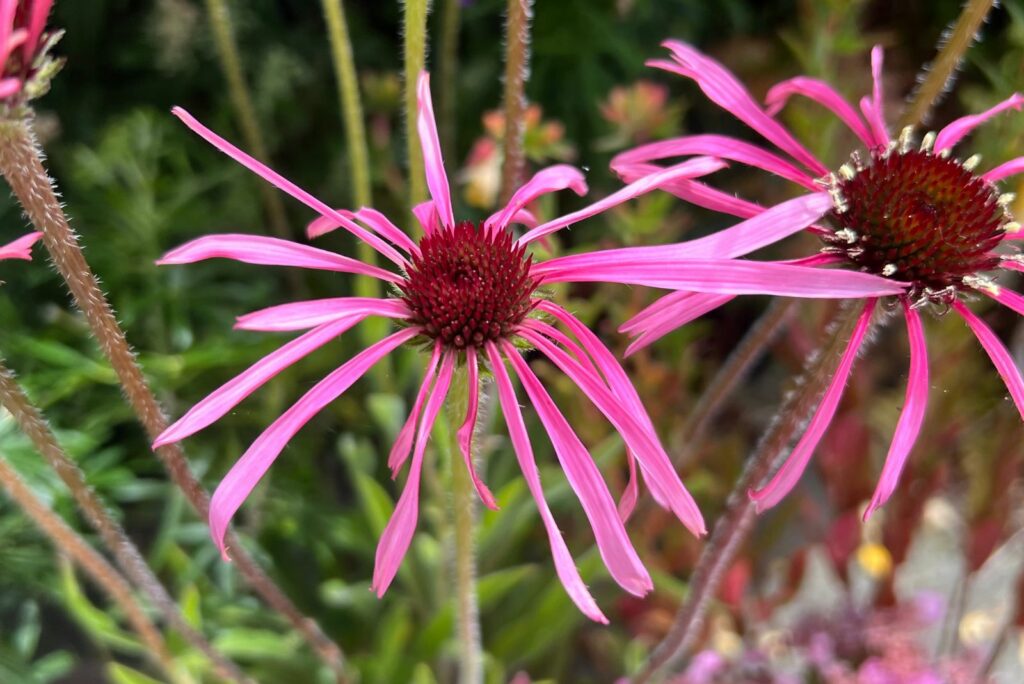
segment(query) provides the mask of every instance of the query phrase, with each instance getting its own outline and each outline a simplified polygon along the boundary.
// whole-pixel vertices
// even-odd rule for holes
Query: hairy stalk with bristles
[[[523,148],[525,100],[524,89],[529,73],[530,22],[532,14],[532,0],[509,0],[507,10],[504,98],[504,157],[501,188],[499,199],[501,205],[506,203],[523,179],[525,167],[525,157]]]
[[[43,241],[56,268],[66,283],[76,304],[86,319],[101,349],[110,362],[119,379],[124,394],[150,439],[154,440],[168,427],[167,419],[146,381],[112,309],[84,255],[77,236],[71,228],[44,167],[41,154],[27,119],[0,121],[0,170],[34,226],[43,233]],[[303,614],[255,562],[233,534],[229,542],[236,565],[248,584],[275,610],[281,613],[301,633],[323,661],[342,677],[343,659],[340,649],[323,634],[316,622]],[[168,444],[156,450],[157,455],[175,483],[201,518],[208,519],[209,495],[191,472],[181,448]]]
[[[96,531],[126,577],[158,608],[170,625],[210,660],[219,676],[232,682],[252,682],[238,667],[215,649],[204,636],[192,628],[181,613],[175,601],[168,593],[120,524],[115,520],[97,494],[87,483],[84,474],[75,462],[65,453],[41,412],[30,400],[12,373],[0,360],[0,405],[7,410],[44,459],[65,484],[86,520]]]
[[[68,557],[90,577],[118,606],[146,647],[146,655],[165,672],[171,681],[180,684],[190,681],[178,670],[162,636],[141,607],[126,580],[97,552],[90,546],[56,514],[35,496],[2,454],[0,454],[0,483],[18,506],[49,538],[58,552]]]
[[[417,113],[417,80],[425,67],[426,53],[426,27],[430,0],[404,0],[403,30],[404,38],[404,104],[407,150],[408,168],[408,192],[410,208],[427,199],[424,164],[418,133],[416,129]],[[414,231],[420,228],[413,226]]]

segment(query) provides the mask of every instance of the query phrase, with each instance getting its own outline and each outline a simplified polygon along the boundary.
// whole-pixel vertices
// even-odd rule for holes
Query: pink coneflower
[[[1024,297],[995,283],[988,274],[1006,269],[1024,270],[1020,256],[999,249],[1005,241],[1018,239],[1020,227],[1007,210],[1013,195],[1000,193],[996,183],[1024,169],[1023,157],[976,175],[977,155],[961,161],[951,157],[952,148],[976,127],[1006,109],[1020,109],[1024,99],[1018,93],[983,113],[963,117],[912,145],[913,131],[906,127],[895,140],[887,133],[882,106],[882,49],[872,50],[873,93],[860,101],[860,113],[824,81],[799,76],[776,85],[766,94],[767,110],[758,105],[736,77],[720,64],[683,42],[667,41],[673,60],[652,60],[648,64],[693,79],[710,99],[745,123],[778,148],[774,152],[740,140],[716,135],[693,135],[645,145],[618,155],[612,165],[627,181],[660,170],[650,161],[695,154],[711,154],[766,170],[802,186],[809,193],[767,209],[686,178],[663,188],[697,205],[744,218],[744,222],[703,240],[665,247],[618,250],[600,258],[611,260],[613,271],[632,261],[637,273],[659,274],[674,262],[687,269],[685,260],[701,244],[717,249],[717,256],[739,257],[806,228],[821,237],[820,252],[802,261],[815,263],[821,277],[834,278],[853,273],[888,280],[907,322],[910,344],[910,368],[905,401],[877,488],[864,516],[869,515],[890,497],[921,426],[928,393],[927,351],[918,310],[953,311],[962,317],[993,361],[1019,411],[1024,415],[1024,382],[1008,351],[995,335],[964,303],[979,292],[1024,315]],[[840,365],[806,431],[785,464],[765,488],[750,494],[760,510],[776,505],[797,482],[831,420],[877,304],[877,296],[868,296]],[[773,118],[793,94],[808,97],[837,115],[866,146],[833,174]],[[635,337],[634,350],[731,299],[692,288],[666,295],[626,324],[622,329]],[[752,271],[770,264],[742,261]],[[814,224],[827,217],[828,227]],[[594,276],[609,275],[598,268]]]
[[[417,243],[376,210],[364,208],[354,212],[333,209],[208,130],[179,107],[173,113],[213,146],[320,214],[307,231],[314,237],[341,227],[367,243],[395,266],[393,271],[299,243],[253,235],[227,234],[202,237],[167,253],[158,263],[179,264],[219,257],[260,265],[294,266],[371,276],[391,286],[390,298],[340,297],[282,304],[239,317],[236,328],[266,331],[308,331],[259,361],[193,407],[155,441],[157,446],[183,439],[213,423],[277,373],[372,315],[393,319],[399,330],[365,349],[324,378],[262,433],[230,470],[212,496],[210,515],[211,535],[224,554],[224,533],[230,520],[293,435],[317,413],[356,382],[375,362],[404,344],[426,348],[426,372],[410,414],[387,459],[395,475],[412,454],[407,483],[378,545],[372,587],[381,596],[389,586],[411,541],[417,521],[420,477],[427,440],[458,368],[465,368],[469,396],[467,416],[456,438],[480,500],[493,509],[497,502],[475,471],[471,450],[481,376],[488,371],[494,379],[514,450],[547,530],[558,576],[574,602],[590,619],[606,621],[580,577],[547,506],[512,379],[518,377],[551,439],[558,458],[593,528],[599,550],[613,578],[627,591],[641,596],[651,588],[651,579],[632,546],[608,488],[588,452],[522,356],[522,347],[533,347],[560,368],[616,427],[655,495],[696,535],[706,531],[699,510],[676,474],[632,385],[609,351],[591,331],[560,305],[542,298],[541,280],[529,249],[532,240],[649,191],[661,183],[717,170],[723,163],[706,157],[689,161],[631,185],[571,215],[536,227],[516,241],[508,227],[515,222],[533,226],[535,219],[523,208],[540,195],[569,188],[582,195],[587,191],[582,173],[563,164],[541,170],[514,194],[508,205],[479,225],[455,219],[431,105],[428,76],[423,73],[418,82],[419,110],[417,126],[422,143],[430,200],[413,209],[425,233]],[[637,495],[635,480],[620,505],[626,513]]]
[[[16,259],[31,260],[31,248],[42,236],[42,232],[34,232],[21,237],[6,245],[0,246],[0,260],[9,259]]]
[[[21,102],[41,95],[48,86],[49,80],[61,63],[48,57],[47,53],[52,44],[55,35],[44,31],[46,21],[54,0],[0,0],[0,73],[0,99],[7,104]]]

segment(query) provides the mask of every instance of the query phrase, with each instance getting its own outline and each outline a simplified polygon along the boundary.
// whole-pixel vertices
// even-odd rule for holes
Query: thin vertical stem
[[[974,41],[987,16],[996,4],[996,0],[968,0],[956,23],[941,46],[939,54],[927,68],[926,74],[914,94],[914,100],[901,117],[901,126],[927,122],[934,105],[943,93],[947,92],[952,78],[961,64],[963,56]]]
[[[440,56],[438,69],[439,117],[439,135],[442,149],[446,159],[454,159],[456,152],[455,147],[456,119],[456,77],[458,69],[458,55],[460,20],[462,0],[444,0],[441,16]]]
[[[77,306],[84,315],[99,345],[118,377],[124,394],[150,438],[154,440],[168,425],[166,417],[146,381],[108,300],[99,286],[98,281],[85,259],[78,237],[70,226],[41,160],[40,152],[28,122],[23,120],[0,121],[0,170],[34,226],[43,233],[43,240],[55,266],[67,285]],[[254,561],[234,534],[230,534],[228,540],[236,566],[249,584],[272,608],[284,615],[315,650],[319,657],[342,677],[343,658],[340,649],[323,634],[316,622],[302,613]],[[209,495],[191,472],[182,449],[177,445],[168,445],[154,451],[170,476],[202,519],[208,518]]]
[[[416,125],[418,108],[416,88],[419,75],[425,68],[426,52],[426,26],[429,9],[429,0],[405,0],[403,24],[404,40],[404,96],[408,167],[408,183],[410,208],[423,201],[427,198],[424,164]]]
[[[138,549],[121,526],[111,515],[97,494],[87,483],[83,472],[63,450],[39,409],[33,405],[11,372],[0,358],[0,405],[8,411],[45,460],[66,485],[84,517],[97,532],[124,574],[161,612],[170,625],[209,659],[220,677],[235,682],[251,682],[236,665],[221,654],[185,620],[176,603],[154,574]]]
[[[206,7],[222,69],[228,86],[228,93],[246,145],[254,157],[265,163],[269,163],[269,155],[245,78],[226,0],[206,0]],[[283,205],[279,196],[272,187],[264,183],[259,183],[259,188],[272,230],[280,238],[290,238],[290,233]]]
[[[57,515],[35,496],[10,465],[4,456],[0,455],[0,482],[13,500],[49,538],[58,552],[67,556],[87,574],[118,605],[133,628],[139,635],[146,648],[146,653],[167,675],[174,682],[181,682],[185,680],[178,670],[162,636],[139,604],[126,581],[104,558],[89,545]]]
[[[509,0],[507,10],[504,103],[505,116],[504,159],[499,204],[505,205],[522,181],[525,168],[525,160],[523,147],[525,102],[524,88],[529,72],[530,21],[532,17],[532,0]]]

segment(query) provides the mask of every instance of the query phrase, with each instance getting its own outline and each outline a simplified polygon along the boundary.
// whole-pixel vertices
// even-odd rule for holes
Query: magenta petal
[[[420,224],[423,229],[425,234],[430,234],[438,228],[439,222],[438,212],[436,206],[432,200],[429,200],[416,205],[412,208],[412,212]]]
[[[225,258],[257,265],[292,266],[318,270],[326,270],[366,275],[396,283],[403,282],[401,277],[385,270],[342,255],[282,239],[244,234],[217,234],[198,238],[168,252],[155,263],[160,265],[192,263],[213,258]]]
[[[3,246],[0,246],[0,260],[7,259],[16,259],[31,260],[31,247],[44,235],[40,232],[33,232],[17,239]]]
[[[467,378],[468,392],[467,413],[464,421],[456,435],[459,446],[466,467],[477,493],[484,505],[493,510],[497,510],[498,506],[494,496],[480,478],[476,470],[472,455],[471,443],[476,424],[479,399],[479,378],[477,353],[475,347],[468,347],[466,351],[467,359]]]
[[[391,472],[392,479],[394,479],[407,458],[411,449],[415,432],[415,427],[419,419],[420,412],[432,385],[440,359],[442,349],[440,343],[435,343],[432,354],[411,411],[405,423],[398,434],[389,454],[387,464]]]
[[[576,168],[568,165],[560,164],[543,169],[537,173],[514,193],[505,207],[488,218],[485,222],[485,226],[499,229],[503,229],[509,225],[518,212],[542,195],[570,188],[578,195],[583,196],[587,191],[587,185],[583,174]]]
[[[31,64],[34,57],[41,36],[44,30],[46,21],[54,0],[35,0],[31,5],[30,11],[31,13],[28,22],[28,34],[23,45],[23,59],[26,64]]]
[[[768,114],[773,116],[779,112],[793,95],[799,95],[809,98],[831,111],[855,133],[868,148],[874,147],[875,143],[871,133],[858,113],[846,99],[828,84],[818,79],[804,76],[800,76],[780,82],[769,90],[765,98]]]
[[[690,295],[666,307],[660,314],[652,317],[638,328],[639,332],[632,335],[636,337],[624,352],[624,356],[628,357],[652,344],[667,334],[720,307],[732,300],[734,296],[711,294],[678,292],[673,294]],[[668,295],[664,299],[673,295]]]
[[[660,187],[664,184],[680,178],[702,176],[723,168],[725,164],[719,160],[707,157],[698,157],[673,166],[654,174],[644,177],[601,200],[582,209],[545,223],[527,232],[518,240],[518,244],[525,244],[577,222],[581,221]]]
[[[582,505],[594,532],[600,554],[615,581],[627,591],[638,596],[644,596],[653,586],[650,577],[636,553],[619,518],[616,505],[591,457],[537,378],[512,344],[506,341],[502,343],[505,355],[513,366],[550,437],[556,453],[568,480]]]
[[[886,126],[884,116],[884,98],[882,76],[884,53],[883,48],[877,44],[871,51],[872,78],[873,84],[871,99],[861,100],[861,109],[869,125],[876,146],[885,146],[890,139]]]
[[[21,90],[22,86],[22,81],[20,78],[13,77],[0,80],[0,98],[7,98],[15,94]]]
[[[344,392],[381,358],[420,333],[418,328],[407,328],[388,337],[367,348],[319,382],[267,428],[254,442],[230,470],[216,489],[210,503],[209,519],[212,537],[226,560],[228,558],[224,538],[231,519],[290,439],[318,412]]]
[[[540,476],[515,392],[501,356],[493,342],[488,341],[486,345],[490,364],[498,392],[499,400],[515,453],[525,480],[541,516],[548,538],[557,574],[567,593],[579,609],[589,618],[607,625],[607,620],[588,591],[578,571],[544,497]]]
[[[12,31],[18,4],[18,0],[0,0],[0,62],[5,63],[10,55]]]
[[[621,520],[626,523],[635,509],[639,496],[639,487],[637,473],[636,460],[631,450],[627,449],[626,454],[628,469],[628,478],[626,487],[618,503],[618,512]]]
[[[422,71],[418,78],[417,89],[418,112],[417,119],[417,127],[424,159],[426,182],[442,225],[451,229],[455,224],[448,181],[444,166],[432,105],[428,73]]]
[[[833,377],[810,421],[806,430],[789,457],[768,484],[758,491],[751,491],[749,495],[759,513],[778,504],[796,485],[804,471],[814,451],[829,425],[837,408],[852,367],[870,324],[877,300],[871,299],[865,305]]]
[[[240,316],[236,320],[235,328],[242,330],[265,331],[284,331],[308,329],[341,317],[356,316],[363,318],[370,315],[401,319],[408,318],[411,314],[405,302],[399,299],[387,299],[356,297],[343,297],[293,302],[266,308]]]
[[[410,237],[380,212],[372,208],[364,207],[353,213],[355,218],[371,228],[374,232],[402,248],[411,254],[418,253],[418,246]]]
[[[757,215],[766,210],[761,205],[743,199],[729,193],[718,190],[698,181],[686,179],[680,179],[662,185],[660,189],[676,196],[691,204],[717,212],[724,213],[746,219]],[[661,170],[660,167],[650,164],[625,164],[614,169],[625,183],[630,183]]]
[[[1019,93],[1015,93],[1010,97],[982,113],[964,116],[952,122],[942,129],[937,135],[934,148],[936,153],[952,148],[964,137],[969,134],[972,130],[998,114],[1009,109],[1020,111],[1024,101],[1024,97]]]
[[[1002,379],[1022,418],[1024,418],[1024,379],[1013,358],[1001,341],[989,327],[963,304],[955,300],[952,305],[968,325],[990,358]]]
[[[363,317],[349,317],[322,325],[278,348],[220,387],[195,405],[181,418],[163,431],[153,443],[154,448],[179,441],[210,425],[236,406],[249,395],[283,370],[328,342],[339,336],[358,323]]]
[[[1008,177],[1024,172],[1024,157],[1017,157],[994,168],[982,175],[982,178],[990,183],[994,183],[1005,179]]]
[[[379,541],[375,558],[375,564],[371,588],[381,598],[393,580],[412,540],[418,518],[419,484],[425,448],[435,421],[446,397],[452,380],[454,365],[454,354],[447,353],[442,363],[435,386],[425,406],[423,418],[417,431],[416,442],[408,480],[397,505]]]
[[[910,348],[910,367],[905,400],[876,490],[863,516],[864,521],[888,500],[894,491],[911,450],[916,440],[922,425],[928,398],[929,387],[927,350],[925,338],[919,314],[907,302],[902,301],[907,323]]]

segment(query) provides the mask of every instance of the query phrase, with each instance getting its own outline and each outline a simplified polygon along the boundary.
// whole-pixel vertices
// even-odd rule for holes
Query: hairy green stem
[[[43,241],[54,265],[69,289],[76,305],[85,317],[96,340],[117,375],[124,394],[150,439],[154,440],[169,426],[166,417],[148,384],[111,306],[84,256],[77,234],[71,228],[42,162],[42,157],[28,120],[0,120],[0,170],[34,226],[43,233]],[[322,660],[336,672],[339,681],[343,680],[343,658],[340,649],[323,634],[316,622],[302,613],[251,557],[233,533],[229,533],[227,542],[236,566],[249,585],[275,610],[282,614],[307,641]],[[191,471],[182,449],[177,445],[166,445],[154,451],[175,484],[184,494],[201,519],[208,519],[209,495]]]
[[[405,0],[403,21],[404,43],[404,100],[408,166],[408,191],[410,208],[427,199],[424,165],[418,132],[416,126],[418,109],[416,88],[419,75],[425,68],[426,52],[426,26],[429,9],[429,0]],[[412,225],[419,225],[410,219]]]
[[[529,70],[529,56],[530,22],[532,14],[532,0],[508,0],[507,12],[504,96],[504,156],[499,204],[506,204],[522,181],[525,168],[525,158],[523,146],[525,127],[524,115],[526,106],[524,89]]]

